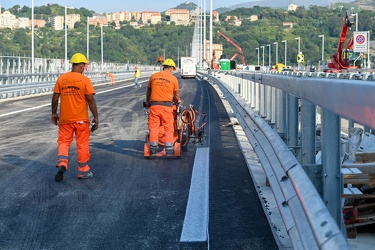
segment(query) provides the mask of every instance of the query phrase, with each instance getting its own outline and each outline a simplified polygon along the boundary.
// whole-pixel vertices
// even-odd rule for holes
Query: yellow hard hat
[[[109,72],[106,72],[106,74],[109,74]]]
[[[87,58],[81,53],[75,53],[72,57],[70,61],[70,63],[74,64],[85,63],[83,64],[88,64]]]
[[[176,66],[175,62],[171,59],[167,59],[163,62],[162,66],[167,66],[175,68],[173,69],[176,70]]]

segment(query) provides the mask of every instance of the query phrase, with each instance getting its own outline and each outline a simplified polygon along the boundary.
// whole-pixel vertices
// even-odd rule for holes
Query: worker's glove
[[[99,125],[98,119],[94,118],[91,123],[91,132],[93,132],[98,129],[98,123]]]
[[[52,114],[51,121],[54,125],[57,125],[58,123],[59,118],[57,114]]]

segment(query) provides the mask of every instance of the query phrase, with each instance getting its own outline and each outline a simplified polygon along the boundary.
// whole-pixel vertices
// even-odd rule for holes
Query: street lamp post
[[[101,70],[103,73],[104,65],[104,57],[103,42],[103,26],[105,25],[101,24]]]
[[[300,37],[298,37],[294,39],[298,40],[298,55],[301,53],[300,48]],[[296,62],[298,63],[298,70],[300,70],[300,62]]]
[[[356,16],[355,20],[356,26],[356,33],[358,30],[358,13],[354,13],[356,14],[352,14],[352,16]]]
[[[262,50],[262,65],[264,68],[264,46],[261,46]]]
[[[278,42],[276,42],[272,43],[276,45],[276,64],[278,64]]]
[[[320,35],[317,37],[322,37],[322,56],[321,60],[324,61],[324,34]]]
[[[270,71],[271,67],[271,44],[267,44],[267,47],[269,47],[269,56],[268,63],[269,65],[268,66]]]
[[[281,42],[285,43],[285,49],[284,62],[286,68],[287,65],[287,40],[284,40]]]
[[[34,74],[34,0],[32,0],[32,23],[31,21],[32,29],[32,45],[31,43],[32,50],[31,67],[31,73]]]
[[[68,70],[68,66],[67,49],[67,9],[74,9],[71,7],[65,6],[65,11],[64,22],[65,38],[65,57],[64,64],[65,72],[69,71]]]
[[[257,47],[256,50],[257,50],[257,54],[258,64],[257,64],[258,66],[260,61],[259,58],[259,47]]]
[[[89,60],[89,17],[87,17],[87,53],[86,51],[87,60]]]
[[[298,53],[300,53],[300,37],[298,37],[294,39],[298,40]]]

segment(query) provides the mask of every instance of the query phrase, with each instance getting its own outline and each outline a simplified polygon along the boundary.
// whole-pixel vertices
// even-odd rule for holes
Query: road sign
[[[353,51],[356,52],[367,52],[368,48],[368,41],[367,36],[368,38],[368,32],[366,31],[362,32],[354,32],[354,46]]]
[[[302,54],[298,54],[297,57],[297,62],[299,63],[303,63],[304,61],[304,54],[300,53]]]

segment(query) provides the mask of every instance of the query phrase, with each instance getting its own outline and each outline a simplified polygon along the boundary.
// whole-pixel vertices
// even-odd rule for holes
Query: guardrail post
[[[343,233],[347,233],[343,227],[342,202],[343,183],[342,179],[340,159],[340,149],[341,145],[340,140],[340,116],[323,108],[322,113],[322,129],[321,133],[322,151],[323,193],[323,200],[332,216],[337,223]]]
[[[280,136],[284,141],[286,144],[286,133],[287,135],[286,126],[286,105],[287,103],[286,92],[282,90],[278,89],[277,90],[276,89],[277,93],[276,101],[277,99],[276,110],[276,130]]]
[[[302,157],[301,164],[315,164],[316,146],[316,106],[308,101],[302,99],[301,104],[302,102],[301,109],[301,135]]]
[[[265,86],[265,111],[265,120],[267,123],[271,123],[272,107],[272,87],[268,86]]]
[[[290,147],[294,148],[298,146],[298,98],[290,94],[288,94],[288,110],[287,115],[288,113],[288,119],[287,124],[288,128],[287,145]]]

